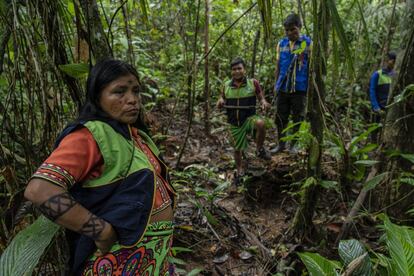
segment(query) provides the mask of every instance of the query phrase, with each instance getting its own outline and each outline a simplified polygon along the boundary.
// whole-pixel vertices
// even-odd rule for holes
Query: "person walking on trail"
[[[263,110],[270,108],[270,104],[266,100],[263,92],[257,80],[246,77],[245,61],[241,58],[237,58],[230,63],[231,71],[231,79],[225,83],[217,104],[218,109],[223,107],[227,109],[227,115],[234,148],[234,155],[236,166],[235,182],[237,184],[240,178],[244,174],[242,166],[242,153],[248,147],[247,134],[256,134],[256,140],[257,148],[256,153],[257,157],[267,160],[271,159],[269,152],[265,149],[263,145],[265,137],[265,120],[260,116],[256,114],[256,99],[258,99]]]
[[[371,75],[369,89],[369,94],[372,110],[373,111],[372,118],[373,123],[381,123],[381,118],[385,112],[385,108],[387,103],[389,93],[392,81],[392,79],[395,75],[395,71],[393,70],[395,65],[396,55],[394,52],[389,52],[386,57],[384,67],[376,71]],[[373,142],[377,142],[378,138],[378,130],[371,133],[371,138]]]
[[[379,114],[384,111],[386,106],[391,85],[392,79],[395,75],[394,66],[395,66],[396,54],[390,51],[387,55],[385,62],[385,66],[381,69],[378,70],[373,73],[370,79],[369,93],[371,104],[372,109],[374,113]]]
[[[279,41],[276,50],[276,63],[275,76],[276,80],[275,89],[277,98],[276,101],[276,118],[275,118],[278,134],[279,143],[275,148],[271,150],[271,153],[277,153],[286,149],[286,143],[280,139],[284,136],[283,130],[287,127],[290,114],[295,125],[294,129],[295,133],[299,128],[299,123],[304,120],[306,101],[306,94],[308,86],[308,77],[310,54],[312,43],[311,39],[305,35],[301,35],[300,32],[302,25],[300,18],[297,14],[291,13],[285,20],[283,24],[285,30],[286,36]],[[290,153],[296,153],[297,149],[293,140],[290,146]]]

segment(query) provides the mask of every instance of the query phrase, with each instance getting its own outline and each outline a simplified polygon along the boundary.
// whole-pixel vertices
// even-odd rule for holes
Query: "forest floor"
[[[175,216],[176,229],[174,246],[189,248],[192,252],[181,252],[176,256],[185,262],[177,265],[187,271],[197,268],[203,268],[202,275],[277,275],[300,275],[304,268],[296,253],[303,251],[314,251],[331,258],[337,258],[337,250],[334,243],[345,217],[352,206],[348,206],[349,199],[357,197],[358,189],[352,189],[347,195],[347,201],[343,197],[343,193],[331,189],[322,191],[314,216],[315,235],[310,237],[296,237],[291,233],[290,228],[298,205],[301,183],[306,177],[306,152],[300,152],[293,156],[286,151],[272,156],[272,161],[262,161],[255,156],[255,146],[252,140],[246,154],[247,174],[242,185],[238,186],[232,183],[234,170],[233,152],[226,127],[226,116],[214,110],[212,116],[211,136],[205,136],[204,127],[201,119],[195,119],[187,146],[180,164],[173,174],[173,182],[180,193]],[[168,164],[174,168],[178,155],[178,148],[184,140],[187,123],[185,114],[175,114],[172,121],[171,106],[165,106],[153,113],[159,123],[158,132],[168,126],[168,136],[159,137]],[[338,180],[339,163],[328,155],[323,155],[323,180]],[[378,236],[368,220],[365,226],[361,225],[357,234],[362,241],[371,242],[377,240]],[[268,148],[275,145],[275,128],[268,131],[265,144]]]

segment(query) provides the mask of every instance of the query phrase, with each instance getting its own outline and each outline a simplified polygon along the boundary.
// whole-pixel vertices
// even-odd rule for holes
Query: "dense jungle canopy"
[[[134,0],[0,0],[0,253],[0,275],[65,275],[68,256],[64,230],[56,228],[42,229],[42,221],[36,220],[41,213],[22,196],[28,180],[54,148],[55,139],[66,125],[75,119],[85,99],[85,83],[90,68],[99,61],[111,57],[129,62],[137,69],[144,90],[140,92],[148,117],[149,131],[171,170],[171,182],[180,195],[174,217],[175,230],[171,260],[182,275],[414,275],[414,50],[414,1],[336,0],[317,1],[313,0],[284,1],[278,0],[172,0],[166,1]],[[238,187],[233,183],[235,165],[225,112],[215,107],[222,87],[231,77],[230,62],[237,57],[245,59],[247,76],[258,80],[272,109],[257,112],[269,118],[271,125],[266,134],[265,148],[273,148],[277,143],[277,131],[274,123],[276,46],[285,35],[284,20],[292,12],[297,13],[304,22],[300,32],[312,38],[306,118],[295,133],[291,122],[286,130],[288,143],[296,142],[300,151],[274,154],[269,162],[256,158],[254,142],[245,153],[246,173]],[[369,94],[370,76],[382,67],[389,51],[397,54],[395,72],[386,108],[380,113],[380,120],[374,123]],[[33,237],[31,230],[42,235]]]

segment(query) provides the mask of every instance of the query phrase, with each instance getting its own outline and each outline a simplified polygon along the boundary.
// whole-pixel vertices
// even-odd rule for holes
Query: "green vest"
[[[253,79],[247,79],[246,81],[246,85],[239,87],[240,88],[231,87],[231,84],[232,80],[227,81],[225,84],[225,98],[228,99],[235,99],[242,98],[255,97],[255,88],[253,83]]]
[[[378,79],[378,85],[391,84],[392,80],[392,77],[390,75],[384,74],[383,73],[382,69],[381,69],[377,71],[378,73],[379,78]]]
[[[133,139],[129,140],[125,139],[122,135],[117,132],[108,124],[100,121],[89,121],[83,125],[92,133],[104,160],[104,170],[100,177],[88,180],[82,183],[82,187],[86,188],[90,188],[107,185],[111,184],[130,175],[132,173],[147,168],[154,172],[154,170],[146,155],[134,145]],[[140,131],[138,132],[153,152],[157,155],[160,153],[152,141],[144,132]]]

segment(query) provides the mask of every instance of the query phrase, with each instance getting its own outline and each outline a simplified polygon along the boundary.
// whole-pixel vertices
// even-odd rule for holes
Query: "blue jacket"
[[[393,76],[395,75],[395,71],[384,68],[374,72],[371,77],[370,82],[369,93],[371,104],[373,110],[385,109],[386,104],[387,102]]]
[[[297,41],[295,41],[292,51],[290,48],[290,40],[286,37],[279,41],[278,47],[279,75],[275,85],[276,91],[291,92],[299,91],[306,92],[308,85],[308,76],[310,55],[311,39],[305,35],[301,35]]]

